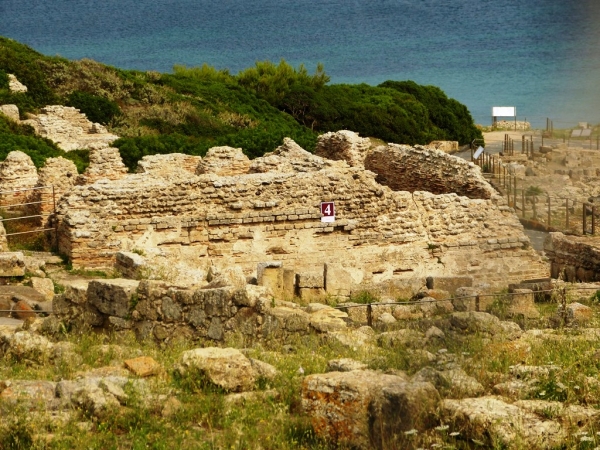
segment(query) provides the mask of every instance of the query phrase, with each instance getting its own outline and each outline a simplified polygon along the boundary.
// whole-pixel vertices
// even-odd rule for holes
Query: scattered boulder
[[[24,256],[22,252],[5,252],[0,254],[0,277],[17,277],[25,275],[25,267]]]
[[[483,394],[485,391],[484,387],[475,379],[459,368],[439,371],[431,367],[425,367],[415,374],[412,379],[413,382],[428,382],[435,386],[445,398],[457,398],[476,397]]]
[[[348,372],[358,370],[364,370],[369,367],[365,364],[350,358],[342,358],[328,361],[326,372]]]
[[[381,393],[383,388],[405,383],[407,379],[394,375],[385,375],[368,369],[348,372],[334,372],[310,375],[303,380],[301,398],[303,410],[310,416],[313,429],[318,436],[325,439],[338,446],[348,445],[363,448],[368,448],[370,444],[370,406],[375,397]]]
[[[163,370],[160,364],[156,362],[153,358],[145,356],[141,356],[133,359],[128,359],[124,361],[124,366],[129,370],[135,375],[139,377],[146,377],[150,376],[157,375]]]
[[[558,422],[551,420],[544,420],[536,415],[495,397],[482,397],[458,400],[448,399],[441,402],[440,414],[443,422],[453,424],[453,428],[460,429],[464,437],[484,442],[487,446],[504,446],[508,448],[522,448],[522,445],[535,448],[550,448],[560,446],[566,436],[564,431]]]
[[[398,435],[411,430],[423,431],[433,427],[437,422],[436,411],[440,401],[440,397],[436,389],[430,382],[412,382],[397,383],[383,387],[380,392],[376,393],[369,406],[369,426],[371,446],[379,449],[400,448],[394,445]]]
[[[124,279],[108,279],[106,280],[93,280],[89,283],[87,291],[88,302],[97,308],[101,313],[122,318],[127,317],[130,312],[132,296],[136,291],[139,285],[139,281]]]
[[[208,382],[227,391],[237,392],[253,390],[256,377],[256,373],[249,359],[238,350],[231,348],[223,348],[210,347],[208,348],[199,348],[184,352],[180,359],[178,369],[180,376],[186,376],[203,378]]]

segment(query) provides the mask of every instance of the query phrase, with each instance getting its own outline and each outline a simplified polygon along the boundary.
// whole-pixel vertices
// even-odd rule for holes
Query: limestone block
[[[476,287],[460,287],[455,291],[455,295],[452,299],[452,304],[455,311],[486,311],[490,308],[494,301],[494,296],[487,294],[486,290]]]
[[[347,328],[347,325],[344,319],[348,319],[348,314],[338,309],[327,307],[311,313],[310,316],[310,326],[319,332],[339,331]]]
[[[265,338],[275,338],[284,336],[288,333],[295,333],[302,334],[308,332],[310,321],[310,315],[300,309],[285,307],[276,307],[268,310],[264,317],[261,334]]]
[[[292,269],[285,269],[284,267],[283,274],[283,290],[284,298],[293,298],[296,293],[295,290],[295,271]]]
[[[398,448],[394,444],[395,437],[411,430],[424,431],[429,429],[437,424],[436,410],[440,402],[440,395],[434,386],[428,382],[416,382],[412,381],[393,384],[382,388],[380,392],[376,393],[369,407],[371,448],[375,447],[379,449]]]
[[[207,348],[199,348],[187,351],[183,353],[179,361],[179,365],[178,369],[181,375],[193,377],[205,377],[207,381],[227,391],[240,392],[253,390],[255,381],[255,372],[249,359],[236,349],[230,348],[220,348],[211,347]]]
[[[394,375],[388,375],[369,370],[360,370],[348,372],[333,372],[307,376],[302,383],[301,403],[304,411],[310,417],[313,428],[316,434],[323,439],[330,440],[333,445],[363,448],[370,448],[370,433],[369,424],[371,415],[369,409],[372,401],[385,387],[392,387],[405,382],[405,378]]]
[[[161,365],[152,358],[145,356],[124,360],[125,367],[129,370],[135,375],[141,377],[146,377],[159,374],[162,370]]]
[[[338,298],[343,297],[348,297],[354,284],[351,273],[339,264],[325,263],[324,275],[325,279],[324,282],[326,293]]]
[[[432,281],[433,281],[432,289],[448,291],[451,294],[455,294],[458,288],[465,287],[473,287],[473,278],[469,276],[447,276],[449,277],[434,276]]]
[[[97,308],[101,313],[112,316],[123,318],[127,317],[130,313],[132,305],[132,299],[140,283],[139,281],[123,279],[109,279],[105,280],[93,280],[89,282],[87,294],[89,303]]]
[[[115,256],[116,256],[116,260],[115,269],[121,273],[124,277],[134,279],[139,278],[141,272],[146,266],[146,262],[145,258],[140,255],[136,253],[130,252],[117,252]]]
[[[304,301],[311,302],[324,302],[326,294],[324,288],[299,288],[297,292],[298,293],[298,297]]]
[[[356,370],[363,370],[368,369],[368,365],[352,359],[348,358],[342,358],[328,361],[327,366],[326,372],[348,372]]]
[[[521,316],[532,319],[540,317],[540,313],[535,304],[533,291],[529,289],[514,289],[511,298],[508,313],[513,316]]]
[[[273,294],[276,298],[281,298],[283,295],[283,264],[279,261],[273,261],[271,262],[259,263],[257,269],[257,282],[259,286],[263,286],[270,289]]]
[[[481,397],[458,400],[442,400],[440,409],[442,420],[447,423],[453,423],[467,439],[477,439],[487,445],[501,445],[507,448],[517,448],[523,445],[534,448],[550,448],[561,445],[565,438],[565,432],[555,420],[544,420],[532,413],[527,412],[515,405],[508,404],[495,397]]]
[[[6,252],[4,253],[0,253],[0,277],[25,276],[25,267],[24,256],[22,252]]]
[[[296,285],[298,289],[305,288],[324,288],[324,277],[322,272],[306,272],[302,273],[296,273]]]
[[[43,295],[46,300],[52,300],[54,296],[54,284],[51,279],[47,278],[32,277],[30,280],[30,283],[33,289]]]
[[[18,123],[20,119],[19,110],[17,106],[13,104],[7,104],[5,105],[0,105],[0,113],[3,114],[12,120]]]

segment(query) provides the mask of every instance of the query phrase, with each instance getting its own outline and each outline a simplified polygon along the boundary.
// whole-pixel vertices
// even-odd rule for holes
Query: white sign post
[[[475,159],[478,159],[481,155],[483,153],[484,149],[482,146],[479,146],[477,150],[475,151],[474,155],[473,155]]]
[[[494,129],[497,122],[497,117],[514,117],[515,123],[515,132],[517,127],[516,120],[516,107],[492,107],[492,125]]]

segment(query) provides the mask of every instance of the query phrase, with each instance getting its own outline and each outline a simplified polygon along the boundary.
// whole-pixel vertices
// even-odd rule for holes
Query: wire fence
[[[570,234],[595,235],[597,226],[600,225],[600,204],[591,202],[589,197],[570,198],[550,195],[542,189],[534,186],[525,187],[519,180],[512,167],[505,163],[499,155],[484,152],[476,158],[473,152],[472,161],[481,167],[482,171],[488,180],[507,200],[508,205],[512,207],[522,220],[529,224],[531,228],[537,228],[546,231],[560,231]],[[533,153],[533,141],[527,139],[523,136],[523,154],[529,159]],[[515,154],[510,141],[506,139],[505,144],[506,149],[504,154],[511,155]]]

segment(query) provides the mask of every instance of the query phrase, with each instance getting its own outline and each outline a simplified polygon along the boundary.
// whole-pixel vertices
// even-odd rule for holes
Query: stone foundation
[[[382,172],[377,175],[361,167],[351,167],[344,161],[333,161],[309,154],[289,139],[279,149],[247,164],[240,150],[217,151],[218,164],[200,162],[200,176],[181,170],[170,177],[154,176],[150,173],[128,175],[117,180],[76,187],[59,204],[59,249],[78,267],[112,268],[116,252],[143,249],[148,256],[157,255],[174,265],[182,263],[200,270],[240,266],[247,276],[256,276],[256,265],[268,261],[278,262],[282,269],[281,287],[287,272],[289,281],[297,274],[316,272],[323,274],[326,265],[341,274],[337,286],[301,286],[307,295],[331,289],[343,293],[366,286],[387,286],[391,291],[408,287],[414,291],[425,285],[426,277],[465,276],[500,287],[512,282],[547,276],[547,269],[529,243],[515,214],[485,181],[476,167],[436,151],[396,146],[380,147],[367,155],[367,168]],[[413,170],[403,172],[407,184],[417,185],[417,189],[396,191],[377,182],[383,176],[393,189],[401,189],[401,176],[392,177],[391,166],[400,171],[403,161]],[[336,217],[332,223],[321,222],[320,204],[325,201],[335,201]],[[445,192],[439,195],[418,190],[425,188]],[[471,198],[449,193],[453,188]],[[232,168],[227,172],[227,161],[231,162]]]
[[[557,232],[555,233],[550,233],[544,244],[544,250],[551,263],[551,274],[552,278],[561,278],[565,281],[570,282],[591,282],[600,281],[600,238],[585,236],[581,237],[569,236]]]

